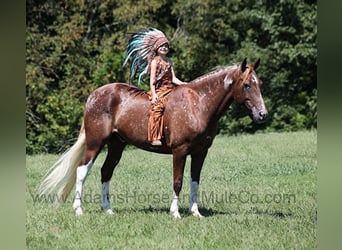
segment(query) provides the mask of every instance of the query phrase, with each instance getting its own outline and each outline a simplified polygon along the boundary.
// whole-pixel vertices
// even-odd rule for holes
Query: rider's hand
[[[158,98],[158,96],[156,95],[152,95],[152,98],[151,103],[154,104],[157,102]]]

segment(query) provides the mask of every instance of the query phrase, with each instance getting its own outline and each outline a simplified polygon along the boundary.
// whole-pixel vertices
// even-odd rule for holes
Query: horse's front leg
[[[198,209],[197,199],[198,197],[198,192],[200,177],[201,170],[204,162],[204,160],[207,154],[207,150],[206,150],[199,153],[191,155],[192,159],[191,164],[191,172],[190,193],[190,205],[189,209],[190,213],[196,217],[201,218],[203,217],[200,213]]]
[[[174,189],[173,197],[170,209],[170,213],[172,214],[175,219],[181,218],[180,214],[179,213],[179,194],[182,188],[183,177],[186,158],[186,153],[182,150],[174,150],[173,153],[173,191]]]

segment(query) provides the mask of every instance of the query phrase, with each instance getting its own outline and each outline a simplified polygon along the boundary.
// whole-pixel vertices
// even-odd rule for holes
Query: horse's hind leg
[[[75,209],[76,215],[82,215],[83,213],[81,205],[82,201],[82,194],[83,186],[87,176],[97,157],[99,153],[105,144],[111,133],[110,128],[110,120],[105,118],[101,120],[100,117],[95,124],[93,121],[96,121],[96,119],[85,119],[86,129],[86,142],[84,154],[80,164],[77,169],[76,176],[76,181],[75,196],[73,204],[73,208]]]
[[[109,185],[115,168],[121,159],[122,153],[126,145],[126,143],[121,141],[117,136],[113,135],[113,136],[109,141],[107,144],[108,146],[108,151],[106,159],[101,169],[102,194],[101,202],[101,206],[103,210],[104,211],[108,214],[113,214],[113,212],[110,206]]]
[[[75,196],[73,204],[73,207],[75,210],[76,215],[82,215],[83,211],[81,206],[82,194],[83,186],[89,171],[93,165],[96,158],[102,147],[101,144],[96,147],[92,149],[88,149],[86,145],[86,147],[83,158],[81,162],[80,166],[78,166],[76,174],[76,181]]]

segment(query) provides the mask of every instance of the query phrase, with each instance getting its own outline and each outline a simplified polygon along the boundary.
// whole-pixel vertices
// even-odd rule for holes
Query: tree
[[[317,32],[317,1],[269,0],[257,1],[181,0],[176,2],[167,0],[137,1],[110,0],[98,1],[62,1],[58,0],[40,1],[27,0],[26,5],[26,99],[27,103],[26,122],[27,134],[26,139],[27,153],[48,152],[58,152],[69,146],[77,136],[81,122],[83,106],[88,96],[95,88],[110,82],[128,82],[129,70],[122,67],[126,44],[131,32],[148,27],[155,27],[164,31],[171,41],[171,55],[178,77],[188,82],[220,65],[239,63],[246,57],[250,63],[261,57],[261,65],[257,71],[264,83],[264,95],[271,117],[266,125],[255,125],[247,116],[244,110],[234,105],[227,112],[220,122],[220,133],[229,133],[254,132],[261,129],[268,131],[295,130],[316,127],[317,109],[317,83],[316,79],[317,65],[317,50],[316,46]]]

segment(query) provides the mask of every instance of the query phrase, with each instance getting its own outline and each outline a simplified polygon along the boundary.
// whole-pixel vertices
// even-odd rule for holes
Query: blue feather
[[[157,29],[153,28],[149,28],[133,33],[127,45],[126,50],[126,56],[123,63],[123,68],[129,61],[131,62],[130,69],[130,80],[138,74],[138,85],[139,87],[142,78],[147,72],[147,68],[150,62],[147,60],[151,59],[149,57],[153,51],[153,47],[157,37],[164,36],[162,32]]]

